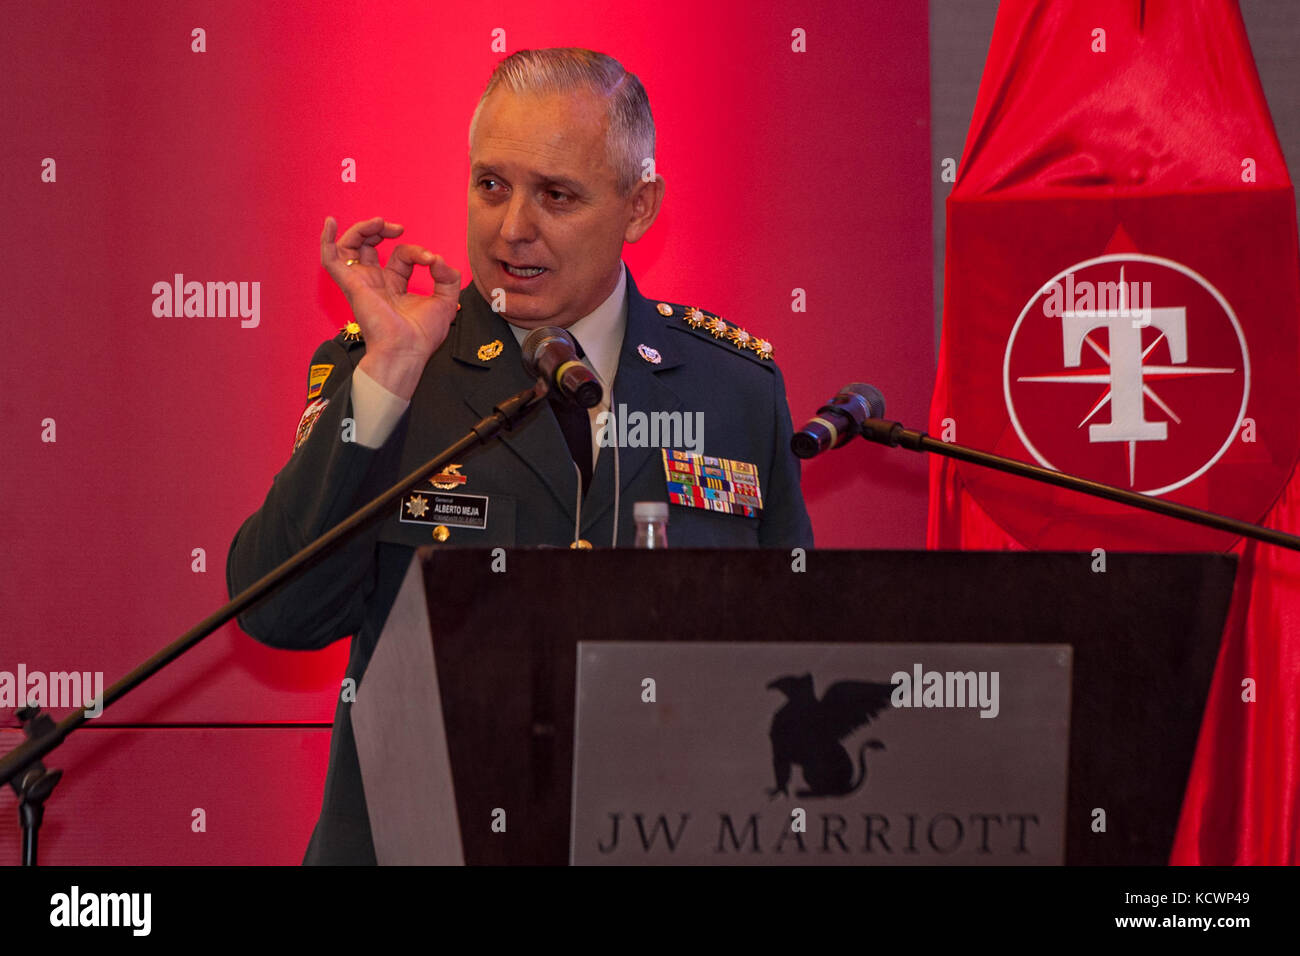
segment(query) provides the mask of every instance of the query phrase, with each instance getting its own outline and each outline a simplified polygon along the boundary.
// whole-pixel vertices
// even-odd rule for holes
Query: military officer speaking
[[[644,298],[621,260],[622,245],[646,234],[665,196],[663,177],[642,174],[653,167],[654,125],[643,84],[610,56],[579,49],[523,50],[502,61],[492,75],[469,127],[468,245],[473,281],[462,290],[460,273],[420,244],[398,243],[381,266],[377,246],[404,233],[402,225],[379,217],[356,223],[338,236],[336,220],[326,218],[320,246],[321,263],[349,300],[354,319],[310,360],[306,400],[291,454],[260,507],[237,531],[227,560],[228,589],[236,594],[464,434],[498,402],[531,384],[521,364],[520,340],[533,328],[566,327],[605,389],[602,405],[585,412],[547,402],[501,439],[474,450],[405,496],[393,515],[239,618],[246,633],[275,648],[316,649],[353,634],[347,675],[359,684],[416,547],[632,546],[634,502],[669,503],[668,540],[675,547],[812,547],[813,535],[801,492],[798,462],[790,452],[791,418],[770,343],[708,311]],[[375,857],[347,701],[336,709],[323,805],[304,863],[375,863]],[[430,296],[406,291],[414,269],[428,268],[436,287]]]

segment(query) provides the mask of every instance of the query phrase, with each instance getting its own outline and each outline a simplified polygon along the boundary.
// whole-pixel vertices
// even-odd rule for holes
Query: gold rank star
[[[428,509],[427,504],[427,499],[420,495],[415,495],[406,502],[406,506],[408,513],[417,518],[423,517],[426,513]]]
[[[728,333],[727,337],[740,348],[744,348],[748,347],[752,337],[747,331],[737,326],[733,326]]]
[[[773,345],[767,340],[759,337],[738,326],[731,325],[719,316],[712,316],[695,307],[687,307],[681,317],[692,328],[708,330],[715,338],[730,340],[738,349],[753,351],[761,359],[769,360],[773,358]]]
[[[361,329],[358,323],[354,321],[350,321],[340,330],[343,336],[344,341],[353,342],[362,340]]]

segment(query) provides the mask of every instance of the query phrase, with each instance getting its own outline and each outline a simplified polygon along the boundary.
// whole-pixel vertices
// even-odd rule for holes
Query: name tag
[[[431,492],[422,489],[407,494],[400,504],[399,522],[407,524],[469,528],[483,530],[487,529],[488,496]]]

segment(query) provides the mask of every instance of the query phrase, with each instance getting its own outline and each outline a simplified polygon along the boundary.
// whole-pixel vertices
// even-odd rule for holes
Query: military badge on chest
[[[434,488],[444,491],[451,490],[466,483],[468,477],[460,472],[462,466],[458,464],[450,464],[429,479]]]
[[[487,529],[489,497],[484,495],[446,493],[450,489],[464,485],[468,480],[468,476],[461,474],[461,464],[451,464],[428,480],[433,489],[421,488],[407,493],[402,500],[399,517],[399,523],[434,526],[434,540],[445,541],[449,537],[448,528]]]
[[[747,462],[702,455],[686,451],[662,449],[669,502],[676,505],[756,518],[763,507],[757,466]]]

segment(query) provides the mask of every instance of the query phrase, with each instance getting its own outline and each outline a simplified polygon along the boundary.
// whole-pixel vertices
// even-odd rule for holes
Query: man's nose
[[[536,229],[529,200],[521,191],[516,191],[507,204],[500,231],[502,238],[509,242],[529,241],[535,238]]]

